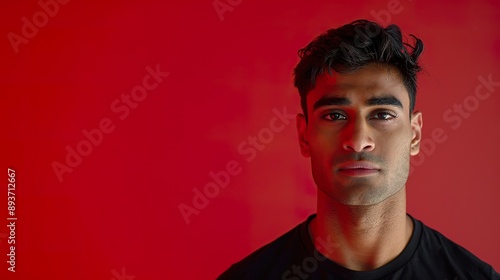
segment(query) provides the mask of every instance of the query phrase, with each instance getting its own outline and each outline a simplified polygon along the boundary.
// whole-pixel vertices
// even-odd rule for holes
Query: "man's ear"
[[[419,111],[412,113],[411,117],[411,121],[412,137],[410,154],[413,156],[418,154],[419,153],[420,145],[422,134],[423,121],[422,117],[422,113]]]
[[[298,133],[299,143],[302,155],[305,157],[310,157],[309,142],[308,144],[307,133],[307,122],[304,115],[302,113],[298,113],[296,119],[296,125]]]

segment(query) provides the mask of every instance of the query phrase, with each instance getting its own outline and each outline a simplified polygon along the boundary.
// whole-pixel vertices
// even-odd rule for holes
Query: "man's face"
[[[371,64],[351,74],[326,73],[318,77],[315,88],[308,93],[307,98],[308,122],[302,114],[297,115],[297,126],[302,154],[311,158],[313,178],[321,191],[344,205],[372,205],[380,203],[403,188],[408,177],[410,156],[418,154],[421,135],[422,117],[420,112],[409,114],[409,96],[398,71],[390,66]]]

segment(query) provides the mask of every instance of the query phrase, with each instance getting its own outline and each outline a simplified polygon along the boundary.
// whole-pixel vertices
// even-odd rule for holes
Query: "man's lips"
[[[377,165],[370,162],[364,161],[350,161],[348,162],[344,162],[339,165],[338,164],[337,170],[343,174],[347,175],[356,176],[360,176],[369,175],[380,172],[380,167]]]

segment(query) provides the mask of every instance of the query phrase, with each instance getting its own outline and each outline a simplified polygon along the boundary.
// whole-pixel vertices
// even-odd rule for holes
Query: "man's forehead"
[[[341,73],[333,71],[331,72],[327,71],[316,78],[316,87],[326,87],[324,88],[343,90],[341,89],[364,88],[387,87],[399,87],[397,86],[405,87],[401,76],[398,70],[390,66],[386,66],[370,65],[350,73]]]
[[[388,97],[392,96],[399,100],[407,107],[409,103],[409,97],[408,92],[400,76],[396,70],[385,67],[365,67],[368,69],[362,69],[355,72],[346,74],[335,72],[331,74],[327,72],[319,76],[313,89],[309,92],[308,97],[310,106],[320,99],[329,98],[345,98],[354,101],[354,99],[366,100],[376,98]]]

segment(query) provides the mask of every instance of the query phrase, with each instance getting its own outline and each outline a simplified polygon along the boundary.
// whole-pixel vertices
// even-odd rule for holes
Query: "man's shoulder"
[[[234,264],[219,277],[220,280],[227,279],[281,279],[282,275],[291,265],[305,256],[306,252],[304,241],[304,230],[307,230],[307,223],[313,216],[306,220],[271,242],[261,247],[240,261]]]
[[[463,260],[469,263],[475,264],[484,263],[468,250],[454,241],[449,238],[439,231],[422,223],[423,227],[420,247],[424,252],[429,253],[435,255],[445,255],[452,258],[456,260]]]
[[[493,277],[498,277],[491,265],[488,264],[480,259],[468,250],[443,234],[441,232],[422,223],[422,230],[419,247],[416,255],[414,261],[420,262],[421,261],[430,264],[436,268],[449,267],[456,271],[462,271],[468,274],[464,276],[474,276],[474,279],[499,279]],[[432,264],[428,261],[431,260]]]

